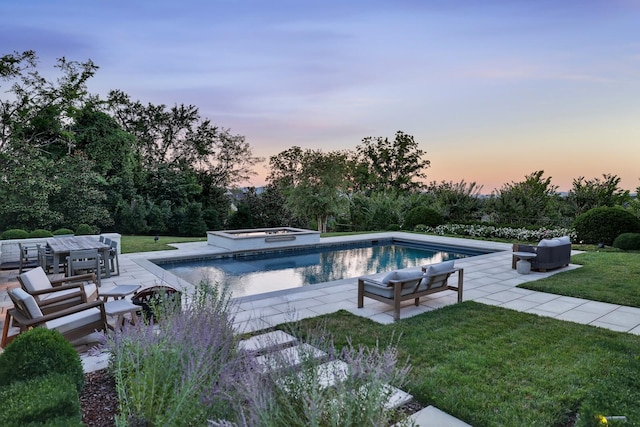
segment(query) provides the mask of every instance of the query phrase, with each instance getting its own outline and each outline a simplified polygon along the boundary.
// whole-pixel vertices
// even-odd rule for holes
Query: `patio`
[[[455,266],[464,268],[464,299],[559,319],[640,335],[640,308],[629,307],[521,289],[516,285],[580,267],[574,265],[543,273],[536,271],[524,276],[511,268],[511,244],[434,236],[410,235],[412,239],[441,244],[471,246],[501,251],[484,255],[457,260]],[[393,323],[392,306],[368,299],[364,308],[357,309],[357,277],[317,285],[250,296],[235,299],[237,311],[235,317],[238,332],[253,332],[274,326],[281,323],[334,312],[342,309],[384,324]],[[127,254],[120,256],[121,275],[103,279],[101,291],[125,284],[140,284],[143,288],[156,285],[166,284],[188,292],[193,286],[153,264],[150,260],[171,257],[193,257],[225,251],[204,242],[176,244],[177,250]],[[456,302],[455,291],[446,291],[421,299],[418,308],[407,301],[401,311],[401,319],[433,310]],[[0,323],[4,322],[4,311],[12,306],[5,290],[18,286],[15,270],[0,271]],[[321,242],[357,240],[363,236],[321,238]],[[406,233],[392,233],[375,234],[380,238],[398,236]]]

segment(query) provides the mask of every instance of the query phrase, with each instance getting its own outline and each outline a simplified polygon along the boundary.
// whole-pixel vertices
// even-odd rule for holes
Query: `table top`
[[[524,259],[531,259],[536,257],[537,255],[536,253],[530,252],[513,252],[513,255],[519,258]]]
[[[81,250],[93,249],[102,250],[110,249],[110,246],[95,239],[87,236],[71,236],[67,237],[62,237],[50,239],[48,241],[48,245],[54,253],[60,253]]]
[[[119,285],[113,288],[106,290],[100,290],[100,296],[105,297],[123,297],[127,295],[131,294],[137,291],[142,285],[136,284],[125,284],[123,285]]]
[[[105,302],[104,305],[105,313],[111,316],[131,312],[135,310],[139,310],[142,308],[139,306],[134,304],[130,301],[125,299],[121,299],[119,300]]]

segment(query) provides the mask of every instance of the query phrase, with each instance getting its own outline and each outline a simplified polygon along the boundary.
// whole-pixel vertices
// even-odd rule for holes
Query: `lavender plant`
[[[271,369],[259,378],[255,377],[250,382],[244,384],[243,403],[235,409],[243,414],[234,425],[225,421],[210,422],[210,426],[338,426],[370,426],[412,425],[412,421],[387,404],[394,390],[391,385],[402,387],[410,370],[408,363],[398,367],[398,356],[395,346],[390,345],[383,349],[378,346],[371,348],[349,346],[337,353],[327,336],[315,331],[307,334],[311,346],[302,346],[297,358],[300,364],[291,367],[291,360],[279,360],[277,353],[272,356],[276,359],[269,362]],[[317,350],[323,347],[326,357],[319,360]]]
[[[117,425],[204,425],[208,418],[221,416],[233,419],[228,402],[235,399],[233,392],[236,376],[252,371],[251,360],[237,350],[237,341],[233,329],[233,318],[231,314],[229,292],[203,281],[182,309],[176,306],[162,311],[162,325],[149,323],[127,327],[108,340],[107,347],[112,353],[111,366],[114,372],[120,404]]]

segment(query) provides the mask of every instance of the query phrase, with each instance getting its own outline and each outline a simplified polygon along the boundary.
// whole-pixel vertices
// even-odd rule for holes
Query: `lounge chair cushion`
[[[394,295],[394,287],[383,284],[380,284],[373,282],[368,281],[364,283],[364,290],[371,293],[387,298],[392,299]],[[402,288],[401,295],[406,295],[414,292],[416,286],[421,279],[422,278],[418,277],[404,284]]]
[[[101,318],[101,313],[99,308],[92,308],[59,318],[51,320],[45,323],[48,329],[54,329],[63,334],[77,329],[83,326],[91,324],[91,323],[100,322]]]
[[[558,241],[559,241],[560,244],[571,244],[571,241],[569,236],[563,236],[555,239]]]
[[[48,278],[45,272],[42,268],[37,268],[24,273],[20,276],[24,285],[29,293],[36,291],[39,291],[51,288],[51,283]]]
[[[13,296],[21,303],[22,303],[27,312],[26,314],[32,319],[36,319],[44,316],[33,296],[29,294],[20,288],[12,289]]]
[[[427,268],[426,272],[426,276],[431,276],[450,271],[454,269],[454,260],[449,260],[451,261],[447,261],[436,264],[431,265]]]
[[[405,280],[413,278],[421,275],[421,272],[416,270],[395,270],[388,273],[382,278],[381,283],[387,285],[388,285],[391,280]]]

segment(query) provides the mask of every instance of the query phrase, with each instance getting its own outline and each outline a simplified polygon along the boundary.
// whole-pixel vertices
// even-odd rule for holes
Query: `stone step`
[[[316,348],[308,344],[305,343],[289,347],[274,351],[257,357],[256,361],[264,373],[273,370],[277,370],[289,367],[295,367],[299,365],[308,358],[319,359],[327,357],[327,353]]]
[[[263,354],[292,345],[298,340],[295,337],[289,334],[279,330],[274,331],[254,336],[245,340],[240,341],[238,345],[239,349],[256,353]]]
[[[429,406],[413,414],[409,417],[420,427],[428,427],[432,426],[445,427],[470,427],[472,426],[444,412],[433,406]]]
[[[385,385],[391,393],[390,397],[385,406],[385,408],[390,409],[394,409],[406,404],[413,400],[413,396],[410,394],[390,385]]]

